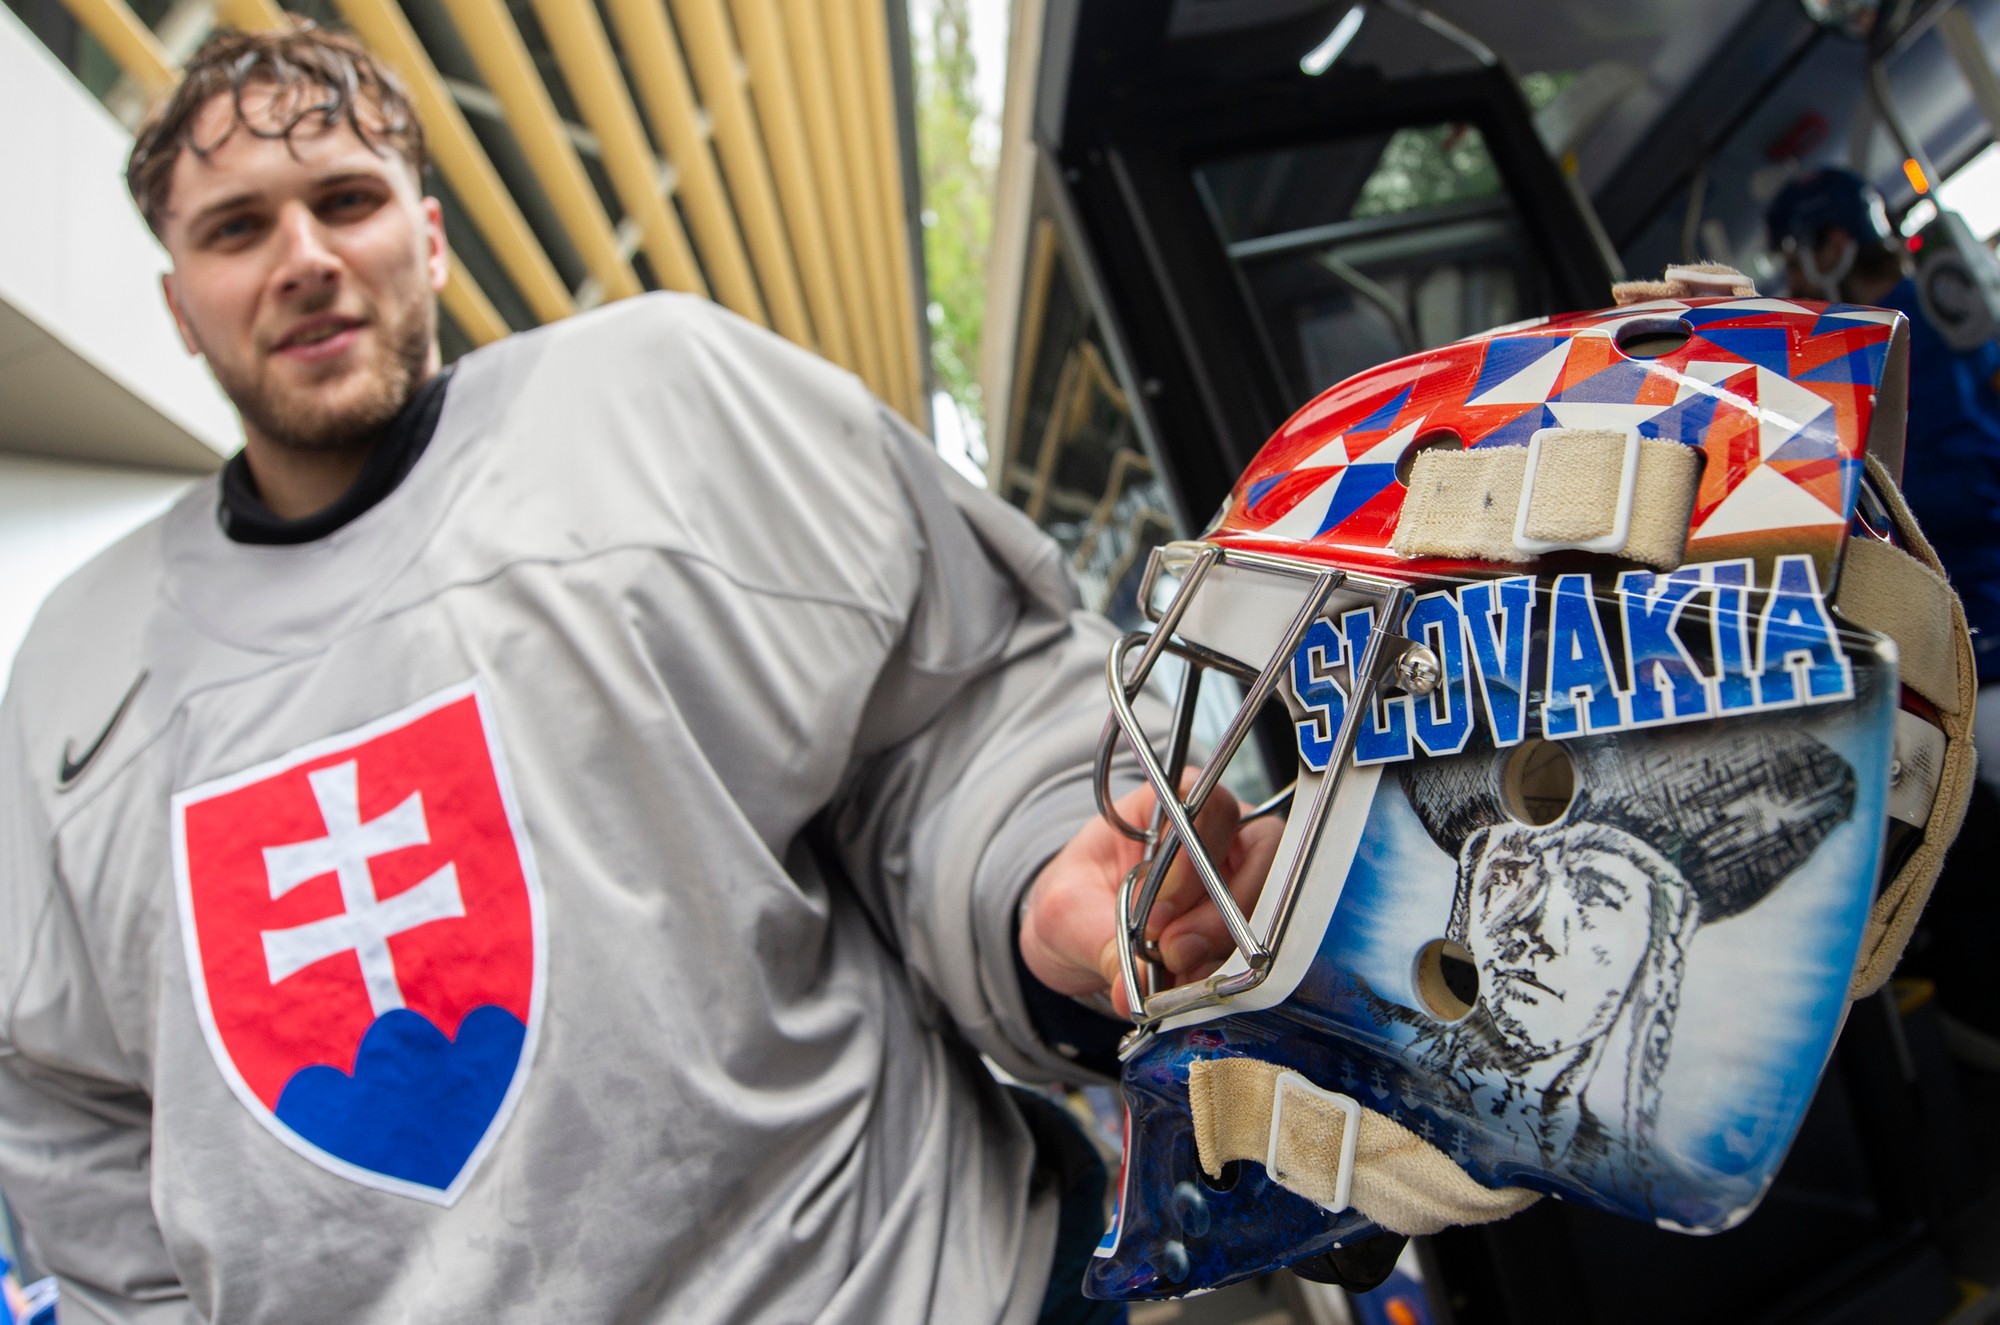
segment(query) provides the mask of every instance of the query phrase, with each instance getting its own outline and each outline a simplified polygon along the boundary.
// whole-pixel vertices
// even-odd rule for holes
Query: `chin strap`
[[[1936,707],[1946,740],[1942,766],[1920,842],[1893,879],[1886,881],[1872,905],[1850,987],[1850,999],[1871,995],[1888,980],[1904,950],[1964,818],[1974,780],[1973,722],[1977,687],[1976,666],[1963,607],[1945,579],[1941,562],[1922,534],[1895,481],[1875,457],[1867,457],[1867,471],[1906,549],[1867,539],[1849,539],[1833,602],[1840,615],[1854,624],[1889,636],[1897,644],[1899,677],[1903,683]]]
[[[1434,1233],[1448,1227],[1489,1222],[1518,1213],[1541,1195],[1518,1186],[1494,1190],[1477,1183],[1436,1146],[1352,1098],[1320,1088],[1295,1071],[1257,1059],[1230,1057],[1194,1061],[1190,1066],[1189,1095],[1198,1153],[1204,1172],[1218,1180],[1226,1163],[1244,1160],[1261,1162],[1274,1182],[1336,1213],[1352,1208],[1387,1231],[1413,1236]]]

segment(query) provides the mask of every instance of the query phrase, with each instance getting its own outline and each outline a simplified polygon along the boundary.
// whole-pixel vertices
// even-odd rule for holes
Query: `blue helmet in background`
[[[1882,195],[1857,174],[1844,168],[1824,166],[1789,182],[1776,196],[1765,213],[1771,248],[1782,252],[1789,240],[1809,253],[1827,229],[1839,226],[1861,245],[1890,243],[1892,236]]]

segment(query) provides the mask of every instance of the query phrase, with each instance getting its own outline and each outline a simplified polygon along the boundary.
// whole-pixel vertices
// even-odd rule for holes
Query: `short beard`
[[[278,448],[297,452],[332,453],[356,449],[368,443],[406,404],[423,377],[436,333],[435,307],[429,299],[417,299],[398,323],[385,327],[386,361],[362,382],[360,397],[334,410],[302,393],[281,392],[261,377],[253,381],[232,380],[235,374],[216,370],[217,381],[247,425]]]

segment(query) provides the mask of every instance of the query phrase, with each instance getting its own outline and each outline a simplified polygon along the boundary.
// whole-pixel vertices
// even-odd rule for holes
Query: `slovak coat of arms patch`
[[[440,1204],[455,1202],[504,1127],[524,1086],[539,1026],[545,972],[543,892],[505,763],[489,698],[470,680],[360,728],[317,741],[252,768],[175,794],[171,814],[179,910],[196,1009],[213,1058],[236,1096],[279,1140],[315,1163],[360,1184]]]

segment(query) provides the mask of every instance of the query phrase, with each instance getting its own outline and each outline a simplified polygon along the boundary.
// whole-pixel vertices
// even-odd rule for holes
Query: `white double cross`
[[[465,911],[454,863],[447,863],[416,885],[384,901],[377,896],[369,863],[372,858],[430,841],[420,793],[413,793],[390,811],[363,823],[359,816],[357,762],[347,761],[307,775],[328,833],[326,837],[262,850],[271,896],[275,901],[306,881],[331,873],[337,877],[344,911],[297,927],[260,932],[271,981],[274,985],[324,958],[352,950],[357,957],[375,1017],[405,1005],[387,940],[392,936],[438,920],[463,917]]]

